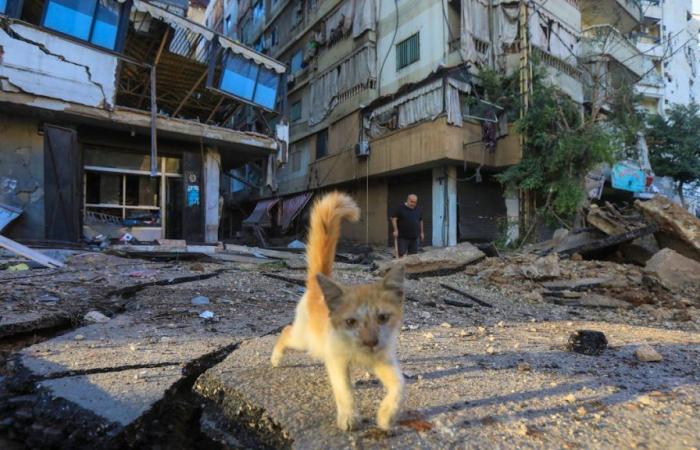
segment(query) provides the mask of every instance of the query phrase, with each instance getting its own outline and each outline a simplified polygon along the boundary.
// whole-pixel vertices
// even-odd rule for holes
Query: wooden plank
[[[260,255],[271,258],[276,259],[299,259],[299,255],[295,253],[274,250],[264,249],[257,247],[250,247],[241,245],[227,244],[226,243],[225,248],[228,251],[234,252],[246,255]]]
[[[205,70],[191,88],[186,94],[172,114],[172,116],[176,117],[186,102],[191,96],[195,90],[196,90],[207,75],[207,71]]]
[[[0,246],[15,254],[29,259],[49,268],[60,268],[65,266],[62,262],[58,261],[32,249],[16,242],[4,236],[0,235]]]

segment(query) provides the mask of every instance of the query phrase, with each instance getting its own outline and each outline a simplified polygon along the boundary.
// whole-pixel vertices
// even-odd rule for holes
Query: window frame
[[[289,112],[289,119],[290,123],[296,122],[301,120],[303,115],[303,108],[302,101],[301,99],[299,100],[294,102],[290,105]],[[296,105],[298,105],[298,115],[297,117],[293,117],[291,112],[295,110]]]
[[[396,44],[395,48],[396,58],[396,70],[398,71],[403,69],[420,60],[420,31],[417,32],[408,37],[400,42]],[[400,66],[400,47],[403,45],[409,45],[406,43],[415,38],[417,42],[417,46],[416,57],[415,59],[404,64]]]
[[[279,102],[281,89],[283,81],[280,75],[272,70],[256,64],[239,55],[238,56],[228,49],[220,55],[214,56],[210,62],[209,70],[211,75],[212,83],[207,82],[207,87],[212,90],[235,99],[239,101],[275,114],[279,113],[277,106]],[[241,58],[245,61],[256,66],[256,71],[255,78],[250,100],[222,88],[222,83],[226,69],[227,63],[229,57],[234,57]],[[264,71],[272,72],[277,79],[277,83],[275,91],[275,97],[272,107],[268,107],[255,101],[258,86],[260,82],[260,74]],[[221,73],[215,82],[213,72],[220,57],[221,61]]]
[[[92,16],[88,38],[84,39],[54,28],[47,27],[45,23],[47,16],[48,10],[51,0],[46,0],[44,3],[40,22],[40,26],[44,29],[76,41],[104,51],[121,53],[124,47],[127,33],[132,1],[128,0],[122,3],[115,0],[111,0],[119,9],[114,47],[108,48],[92,42],[98,8],[100,0],[95,0],[95,7]]]
[[[315,149],[316,159],[317,160],[321,159],[325,157],[329,156],[328,142],[329,142],[329,128],[325,128],[319,131],[316,135]],[[319,155],[319,143],[322,139],[321,136],[324,136],[323,140],[323,144],[324,151],[322,155]]]

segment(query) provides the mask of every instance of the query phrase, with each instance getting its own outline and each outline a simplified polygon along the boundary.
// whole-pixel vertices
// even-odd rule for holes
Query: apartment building
[[[287,67],[187,18],[187,1],[97,0],[8,0],[0,2],[0,203],[23,210],[21,216],[2,232],[11,237],[28,240],[80,241],[84,236],[100,234],[117,238],[127,233],[141,240],[178,237],[197,242],[214,242],[218,240],[220,173],[249,162],[262,167],[277,155],[281,145],[274,135],[253,134],[237,130],[229,119],[242,104],[256,110],[274,111],[277,90]]]
[[[391,242],[388,213],[410,193],[418,194],[426,226],[426,245],[447,246],[462,240],[491,241],[507,230],[510,237],[516,237],[520,213],[518,193],[507,193],[492,176],[521,159],[520,140],[511,127],[514,119],[483,97],[478,76],[481,67],[491,67],[507,73],[520,70],[522,58],[538,59],[547,70],[548,79],[581,104],[586,102],[586,74],[581,68],[581,61],[606,68],[605,73],[617,73],[617,65],[629,71],[629,58],[618,53],[620,41],[625,43],[624,50],[639,53],[624,36],[641,23],[639,3],[628,0],[581,1],[577,0],[510,1],[498,0],[240,0],[237,27],[241,41],[288,64],[286,117],[289,121],[290,146],[287,164],[277,173],[278,191],[265,193],[258,206],[268,212],[277,201],[283,210],[286,202],[320,190],[339,188],[352,193],[362,209],[361,223],[347,227],[346,234],[357,241],[377,244]],[[615,29],[615,42],[601,48],[584,40],[585,34],[606,26]],[[250,170],[241,168],[237,176],[244,179]],[[268,217],[262,211],[255,217]],[[525,30],[529,39],[520,38]]]
[[[700,74],[698,70],[700,51],[698,44],[698,33],[700,29],[700,22],[692,13],[692,0],[644,0],[642,4],[643,8],[643,21],[638,37],[637,46],[645,56],[646,73],[638,85],[638,92],[643,95],[643,105],[650,112],[662,114],[673,104],[687,104],[700,101]]]

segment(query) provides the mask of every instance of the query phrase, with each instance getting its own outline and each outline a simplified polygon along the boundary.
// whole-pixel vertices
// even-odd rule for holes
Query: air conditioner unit
[[[369,156],[370,154],[370,147],[368,142],[364,140],[362,140],[356,144],[355,145],[355,153],[356,157],[360,158],[364,158]]]

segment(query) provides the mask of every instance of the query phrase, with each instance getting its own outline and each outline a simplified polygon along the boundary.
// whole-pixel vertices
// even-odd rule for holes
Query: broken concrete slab
[[[10,336],[19,335],[26,333],[59,328],[68,328],[71,324],[71,318],[69,313],[52,310],[46,310],[44,311],[35,311],[23,312],[3,311],[0,317],[0,338],[6,338]]]
[[[664,196],[658,195],[651,200],[647,201],[636,201],[635,206],[640,209],[648,220],[659,225],[660,230],[656,235],[657,239],[662,247],[669,247],[687,257],[700,261],[700,220],[682,207]]]
[[[567,306],[598,308],[621,308],[625,309],[630,308],[634,305],[627,302],[611,297],[603,295],[590,293],[590,294],[583,295],[577,298],[568,296],[557,297],[554,301],[555,303]]]
[[[440,248],[436,248],[414,255],[409,255],[400,259],[393,260],[380,264],[379,269],[379,273],[384,274],[393,267],[397,265],[404,265],[408,278],[415,277],[428,276],[454,273],[464,269],[468,265],[478,261],[484,258],[485,254],[473,245],[465,242],[452,247]]]
[[[669,248],[665,248],[652,257],[647,263],[645,270],[658,278],[665,287],[674,290],[695,290],[700,291],[700,262],[695,261],[680,254]],[[697,304],[700,304],[700,298],[696,297]]]

